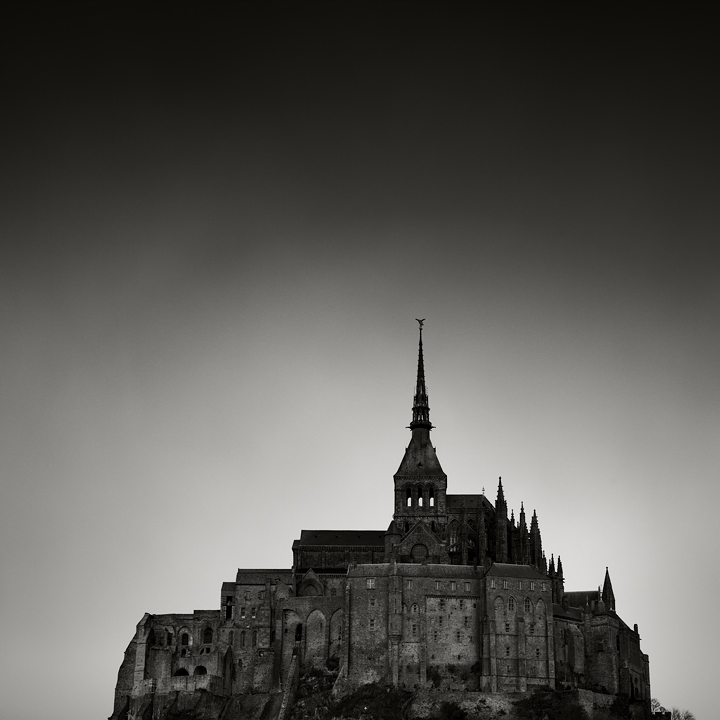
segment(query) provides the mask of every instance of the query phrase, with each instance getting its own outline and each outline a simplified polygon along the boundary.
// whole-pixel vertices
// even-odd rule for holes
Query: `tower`
[[[419,340],[417,376],[412,412],[412,420],[409,426],[412,434],[410,442],[394,478],[395,509],[393,518],[399,532],[404,535],[412,529],[418,522],[422,522],[430,532],[444,538],[446,519],[445,513],[447,478],[440,464],[430,438],[430,432],[433,427],[430,421],[428,398],[425,379],[422,336],[423,321],[419,320]]]

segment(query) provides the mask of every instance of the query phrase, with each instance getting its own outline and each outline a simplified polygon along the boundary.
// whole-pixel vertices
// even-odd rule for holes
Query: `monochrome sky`
[[[303,529],[385,529],[392,517],[392,479],[407,443],[417,356],[417,318],[425,318],[425,362],[435,442],[452,493],[484,492],[494,501],[500,475],[510,508],[537,511],[546,554],[562,555],[567,590],[595,589],[609,566],[621,618],[638,626],[650,663],[654,697],[712,718],[720,577],[717,558],[720,449],[719,143],[715,44],[706,16],[652,5],[427,4],[322,4],[5,4],[0,11],[3,40],[0,187],[0,638],[0,715],[17,720],[93,720],[109,716],[122,655],[142,614],[218,608],[220,586],[241,567],[289,568],[292,542]]]

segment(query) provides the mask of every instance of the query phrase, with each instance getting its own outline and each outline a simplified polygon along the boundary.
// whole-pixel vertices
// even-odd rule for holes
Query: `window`
[[[507,580],[503,580],[503,589],[508,589],[509,585],[509,581]]]
[[[469,618],[470,617],[466,616],[464,618],[464,627],[468,627],[469,622]]]
[[[465,581],[464,586],[465,592],[470,592],[470,583],[469,581]]]
[[[435,588],[436,590],[440,590],[441,584],[439,580],[436,580],[435,583]]]
[[[522,590],[522,581],[518,581],[518,590]]]
[[[443,619],[441,616],[439,619],[439,627],[442,627],[443,623]]]
[[[436,642],[438,641],[438,631],[434,631],[433,634],[433,641]]]
[[[375,618],[370,618],[369,621],[369,628],[372,632],[373,631],[376,629],[375,626]]]
[[[429,505],[430,507],[434,507],[435,505],[434,490],[435,489],[431,488],[429,490]]]
[[[170,645],[172,644],[173,640],[173,633],[169,631],[167,633],[167,644]]]
[[[188,633],[183,633],[181,636],[181,646],[188,646],[189,644],[189,637]]]
[[[456,581],[451,581],[450,586],[451,584],[451,591],[456,591],[457,587],[457,585]]]
[[[419,612],[419,608],[417,604],[413,604],[411,607],[411,613],[416,614]]]
[[[408,589],[412,589],[413,587],[413,583],[412,579],[408,579],[406,582],[406,588]]]
[[[252,618],[256,618],[256,607],[252,607],[251,612],[251,616]]]
[[[509,622],[505,622],[505,632],[508,633],[510,632],[510,624]]]
[[[544,583],[541,583],[541,588],[542,592],[545,592],[546,590],[546,583],[542,582]]]
[[[375,578],[367,578],[366,581],[366,587],[367,589],[371,589],[375,588]]]
[[[253,631],[252,638],[252,645],[253,647],[257,646],[258,637],[258,633],[257,631]]]
[[[203,634],[203,643],[206,644],[212,644],[213,640],[213,632],[211,628],[210,627],[206,627]]]
[[[336,596],[337,592],[337,590],[335,587],[331,587],[330,590],[330,595],[332,596]]]
[[[506,657],[509,657],[510,655],[510,647],[508,646],[506,646]]]
[[[227,620],[231,620],[233,616],[233,607],[230,603],[225,606],[225,619]]]
[[[536,648],[535,653],[536,659],[540,659],[540,648]]]
[[[424,499],[422,491],[419,488],[418,493],[418,508],[422,508],[424,504]]]
[[[445,609],[445,599],[443,598],[441,598],[439,604],[440,611]]]
[[[242,630],[240,634],[240,645],[243,649],[246,645],[246,631]]]
[[[461,642],[462,638],[461,632],[460,631],[456,631],[456,640],[457,642]]]
[[[530,590],[533,591],[535,590],[536,583],[533,581],[531,581],[530,584]]]
[[[246,607],[242,606],[241,605],[240,612],[240,616],[243,620],[246,616]]]
[[[526,598],[524,602],[524,609],[525,613],[530,613],[532,610],[532,606],[531,602],[529,598]]]
[[[411,508],[412,504],[412,493],[410,488],[409,487],[406,491],[406,506]]]
[[[529,626],[530,634],[534,634],[535,632],[535,624],[531,622]]]
[[[495,579],[491,579],[490,585],[491,589],[495,589],[496,587],[496,583]]]
[[[508,609],[511,613],[515,611],[515,601],[514,597],[511,596],[508,601]]]
[[[417,635],[417,623],[413,622],[412,625],[412,635],[415,636]]]
[[[376,601],[375,595],[370,597],[370,601],[369,603],[371,607],[375,607]]]

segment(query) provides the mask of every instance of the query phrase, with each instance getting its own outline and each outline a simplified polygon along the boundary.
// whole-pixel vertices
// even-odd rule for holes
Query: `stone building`
[[[283,716],[299,673],[318,666],[339,670],[336,689],[342,693],[364,683],[377,682],[399,686],[516,694],[536,687],[581,688],[650,702],[649,657],[641,652],[637,625],[630,629],[616,613],[614,592],[607,569],[601,589],[566,592],[561,559],[546,561],[537,514],[533,512],[529,526],[522,505],[517,519],[508,511],[500,479],[494,504],[483,494],[448,495],[447,480],[430,439],[431,427],[425,380],[421,323],[416,388],[412,411],[411,438],[394,478],[394,514],[387,530],[303,530],[293,545],[293,565],[291,569],[238,570],[234,581],[222,584],[218,608],[186,614],[144,615],[128,648],[119,672],[112,720],[165,717],[163,707],[201,695],[216,701],[217,717],[249,717],[241,703],[259,695],[272,699],[271,714]]]

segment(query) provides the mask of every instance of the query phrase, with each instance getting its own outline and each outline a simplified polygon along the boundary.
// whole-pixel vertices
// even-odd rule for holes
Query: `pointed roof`
[[[417,380],[413,406],[413,418],[409,427],[412,431],[412,437],[396,475],[407,476],[429,476],[445,475],[430,440],[430,431],[433,427],[430,422],[428,400],[425,382],[422,340],[422,321],[418,320],[420,327]]]
[[[496,502],[495,505],[496,511],[501,505],[505,508],[506,506],[503,489],[502,484],[502,479],[503,478],[499,477],[499,482]]]
[[[429,411],[428,398],[425,380],[423,352],[422,337],[423,324],[424,320],[418,320],[419,324],[419,339],[418,362],[416,388],[414,397],[412,422],[409,429],[422,428],[433,429],[429,418]]]
[[[606,571],[601,596],[607,609],[615,611],[615,598],[609,574],[608,566],[606,567]]]

